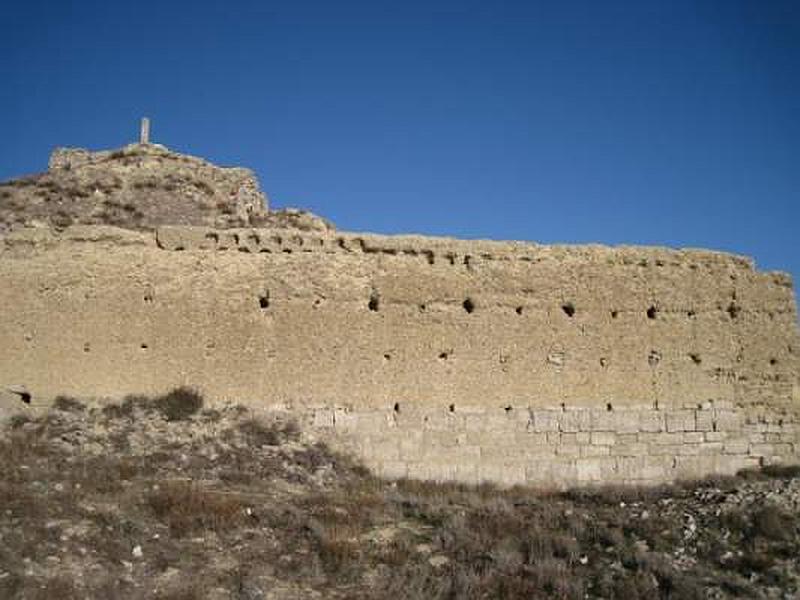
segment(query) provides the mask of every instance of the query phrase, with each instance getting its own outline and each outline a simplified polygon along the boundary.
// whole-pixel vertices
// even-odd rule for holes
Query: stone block
[[[541,459],[554,456],[556,453],[556,446],[547,444],[534,444],[530,445],[523,446],[523,456],[527,459]]]
[[[522,484],[526,482],[526,467],[523,463],[509,464],[486,463],[482,462],[478,466],[478,472],[477,476],[480,481],[487,482],[492,482],[507,486]]]
[[[559,444],[568,445],[579,445],[580,443],[578,439],[578,433],[564,433],[562,432],[559,437]]]
[[[314,411],[313,418],[313,427],[322,428],[333,428],[335,423],[334,418],[334,411],[331,409],[319,409]]]
[[[408,464],[403,461],[384,461],[380,463],[378,471],[381,476],[390,479],[399,479],[408,477]]]
[[[695,431],[695,418],[694,411],[689,410],[666,411],[666,428],[667,432],[676,432]]]
[[[655,445],[677,445],[683,443],[683,433],[677,432],[672,433],[662,432],[663,433],[640,434],[640,440]]]
[[[750,445],[748,439],[732,439],[730,440],[726,440],[723,445],[723,454],[748,454],[749,447]]]
[[[760,443],[762,444],[751,444],[749,449],[749,453],[751,456],[762,457],[770,457],[777,454],[776,450],[776,446],[772,444]]]
[[[702,455],[718,455],[723,453],[724,443],[722,442],[705,442],[700,445],[700,449],[699,453]]]
[[[649,452],[649,448],[647,444],[640,442],[634,442],[636,443],[618,444],[610,448],[611,454],[622,457],[630,457],[643,456]]]
[[[560,430],[559,417],[561,413],[559,411],[549,410],[533,410],[533,430],[536,432],[556,432]]]
[[[615,432],[621,434],[629,434],[638,433],[640,430],[640,411],[636,410],[615,410],[614,412],[616,416],[616,425]]]
[[[525,471],[526,477],[526,481],[531,484],[543,484],[561,486],[577,481],[577,472],[575,460],[569,459],[555,459],[549,461],[532,464],[527,465]]]
[[[466,428],[466,416],[454,415],[448,412],[439,414],[428,414],[423,422],[423,428],[427,430],[436,431],[460,431]],[[484,430],[493,430],[496,426],[495,421],[487,417],[484,426]]]
[[[422,438],[423,445],[427,448],[440,449],[449,449],[459,445],[458,442],[458,435],[456,432],[445,430],[424,430]]]
[[[343,409],[334,409],[333,416],[334,425],[337,431],[353,431],[357,429],[357,419],[354,414],[347,410]]]
[[[518,444],[524,446],[547,445],[550,443],[546,433],[522,432],[515,432],[513,439]]]
[[[743,424],[743,418],[742,414],[734,410],[730,410],[714,409],[714,415],[715,429],[718,431],[736,431],[740,430]]]
[[[637,433],[640,429],[640,411],[632,410],[594,410],[592,413],[592,431],[607,431],[619,433]]]
[[[370,444],[370,452],[375,459],[381,462],[401,461],[401,457],[399,441],[397,440],[380,440],[374,441]]]
[[[526,456],[525,448],[520,446],[509,446],[496,445],[492,446],[484,446],[480,447],[480,457],[482,461],[489,462],[496,462],[501,463],[508,460],[523,460]]]
[[[421,457],[423,453],[423,431],[404,430],[403,432],[398,434],[399,451],[404,460],[408,461],[417,459]]]
[[[699,479],[704,477],[713,472],[716,464],[716,457],[704,456],[680,456],[676,458],[675,474],[678,478],[685,479]]]
[[[665,430],[665,417],[663,412],[654,410],[641,410],[639,416],[640,421],[639,425],[640,431],[647,432],[661,432]]]
[[[475,445],[459,445],[453,450],[459,461],[479,461],[482,456],[482,447]]]
[[[589,457],[610,456],[612,446],[591,445],[581,445],[580,448],[580,457]]]
[[[486,421],[483,414],[469,414],[465,416],[465,420],[464,427],[467,432],[481,432],[485,430]]]
[[[629,457],[617,457],[617,472],[620,478],[633,481],[642,479],[641,473],[642,473],[644,466],[644,456],[633,456]]]
[[[775,455],[784,456],[788,456],[794,454],[793,444],[785,443],[774,443],[774,451]]]
[[[597,445],[612,446],[616,444],[617,440],[617,434],[612,432],[605,432],[597,431],[591,433],[591,445]]]
[[[673,478],[673,470],[674,458],[670,456],[645,456],[644,463],[641,473],[641,479],[647,480],[655,482],[660,481],[667,481]]]
[[[457,480],[457,467],[455,463],[451,461],[447,462],[430,462],[426,461],[424,464],[424,469],[427,473],[426,479],[443,482],[453,481]]]
[[[581,446],[576,444],[571,444],[567,445],[560,445],[556,447],[556,454],[560,456],[565,456],[576,457],[580,455]]]
[[[352,416],[355,421],[354,427],[360,432],[365,433],[373,432],[374,433],[385,432],[391,419],[390,414],[384,411],[372,410],[361,411],[353,412]]]
[[[695,412],[695,426],[697,431],[706,432],[713,431],[714,415],[713,411],[709,410],[699,410]]]
[[[601,410],[591,410],[591,425],[592,431],[607,431],[611,432],[616,431],[617,424],[615,415],[613,411]]]
[[[590,410],[582,409],[570,410],[564,412],[559,416],[560,428],[562,432],[570,432],[589,431],[592,426],[592,416]]]
[[[610,479],[616,475],[617,469],[617,463],[615,458],[581,458],[575,461],[577,480],[580,482],[597,482]]]
[[[681,453],[681,451],[685,446],[682,444],[654,444],[649,447],[648,454],[654,456],[675,456]]]
[[[697,444],[701,443],[705,441],[705,435],[703,432],[698,431],[694,432],[685,432],[683,436],[683,440],[684,444]]]

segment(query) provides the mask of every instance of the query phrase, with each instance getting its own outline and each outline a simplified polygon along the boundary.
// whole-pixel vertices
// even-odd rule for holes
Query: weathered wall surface
[[[547,246],[420,237],[163,227],[153,234],[102,227],[72,227],[59,234],[46,229],[27,229],[5,236],[0,248],[0,386],[26,385],[36,404],[60,394],[115,398],[130,392],[157,393],[182,383],[196,386],[214,398],[288,408],[387,475],[539,483],[659,481],[731,470],[764,462],[795,461],[800,453],[800,399],[797,315],[791,282],[785,274],[757,272],[746,258],[705,251],[589,246]]]

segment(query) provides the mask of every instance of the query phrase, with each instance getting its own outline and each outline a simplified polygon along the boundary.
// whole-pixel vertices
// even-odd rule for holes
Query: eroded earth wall
[[[165,227],[149,234],[101,226],[73,226],[58,234],[46,228],[24,229],[0,239],[0,388],[27,389],[34,403],[48,403],[56,394],[115,399],[129,393],[159,393],[179,385],[195,386],[212,398],[291,411],[325,437],[361,456],[371,467],[388,476],[557,485],[599,482],[653,482],[725,472],[772,462],[796,462],[800,454],[799,342],[795,301],[790,279],[785,274],[756,271],[749,259],[722,253],[642,247],[553,246],[422,237]]]

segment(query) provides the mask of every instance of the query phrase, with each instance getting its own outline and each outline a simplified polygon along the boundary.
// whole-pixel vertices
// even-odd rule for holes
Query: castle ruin
[[[49,175],[22,186],[15,182],[0,184],[0,216],[26,214],[25,197],[40,206],[24,224],[7,217],[0,243],[0,388],[25,387],[33,405],[43,405],[59,394],[116,399],[131,393],[157,394],[179,385],[192,385],[214,399],[289,412],[328,441],[359,456],[383,476],[550,486],[608,483],[639,484],[731,473],[746,467],[800,461],[800,341],[792,282],[785,273],[758,271],[748,258],[719,252],[645,247],[568,246],[336,232],[328,223],[298,228],[299,220],[248,220],[251,213],[269,213],[265,202],[239,197],[229,177],[208,163],[192,163],[151,143],[115,153],[56,152]],[[182,196],[190,222],[150,212],[146,191],[133,207],[144,215],[135,222],[102,223],[96,212],[146,174],[155,194],[162,194],[166,175],[149,159],[156,156],[164,163],[207,169],[210,192]],[[47,218],[67,209],[63,189],[74,190],[80,210],[60,223]],[[246,209],[225,216],[211,199],[221,191]],[[93,184],[106,176],[120,185],[83,196],[81,177]],[[198,189],[184,173],[182,184]]]

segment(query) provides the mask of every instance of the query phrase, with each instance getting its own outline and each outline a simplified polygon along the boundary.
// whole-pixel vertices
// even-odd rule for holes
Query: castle
[[[56,151],[48,174],[0,184],[0,389],[25,391],[33,405],[45,405],[58,393],[102,399],[133,393],[159,393],[179,385],[195,386],[211,398],[291,413],[319,436],[357,455],[382,476],[560,487],[596,483],[647,484],[726,473],[763,464],[800,461],[800,341],[792,282],[784,273],[758,271],[746,257],[701,250],[584,245],[564,246],[336,232],[328,222],[300,211],[269,212],[253,175],[244,169],[225,170],[144,142],[115,152]]]

